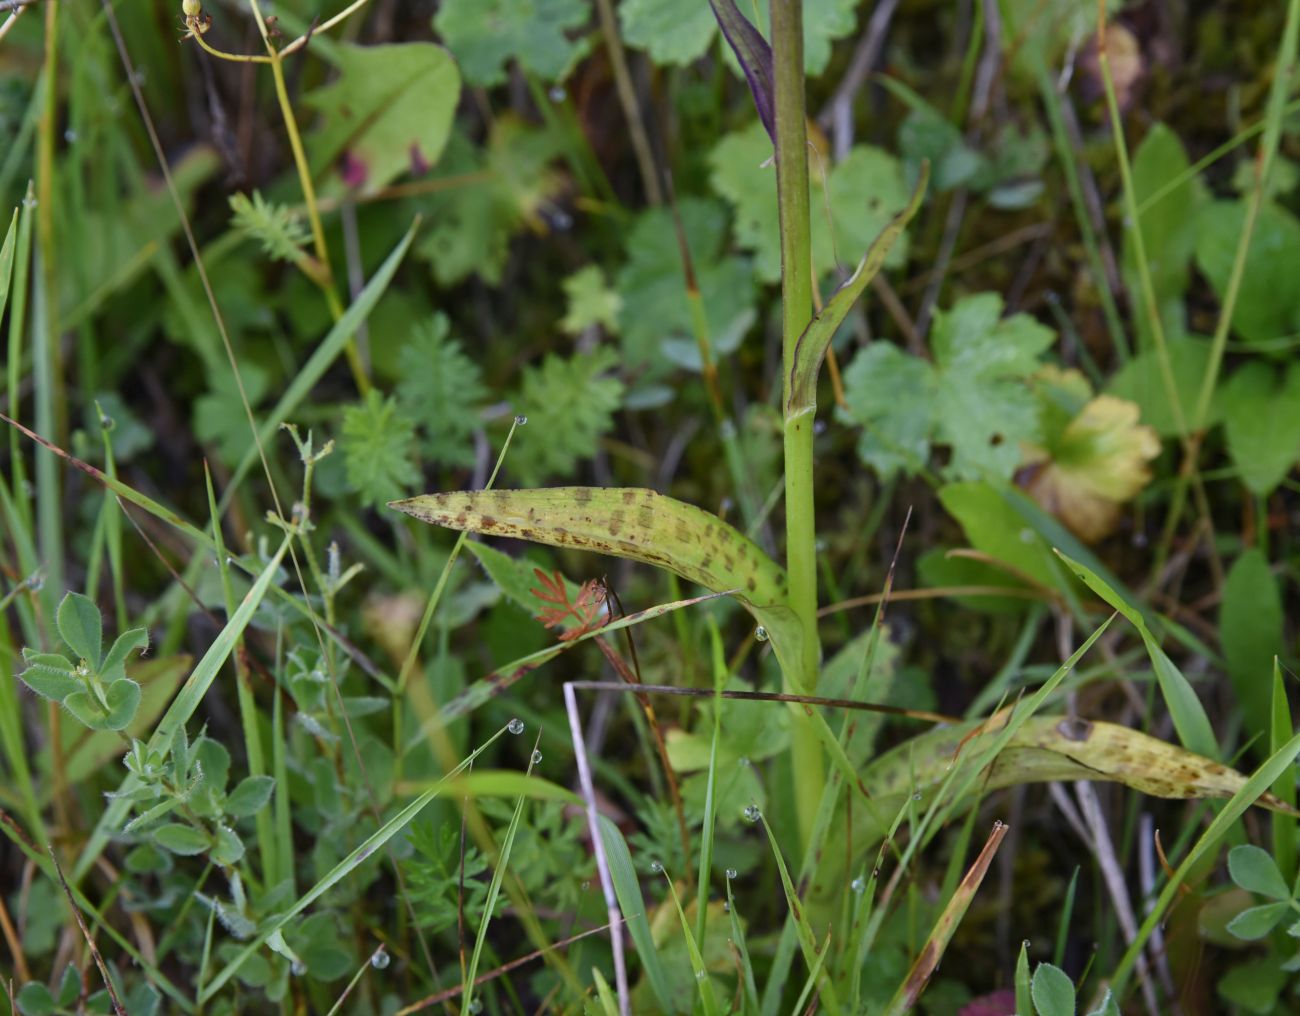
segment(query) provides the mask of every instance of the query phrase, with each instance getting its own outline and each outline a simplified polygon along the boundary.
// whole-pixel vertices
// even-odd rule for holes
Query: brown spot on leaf
[[[1078,742],[1084,742],[1091,736],[1093,728],[1092,723],[1082,718],[1066,716],[1057,724],[1057,731],[1068,740]]]

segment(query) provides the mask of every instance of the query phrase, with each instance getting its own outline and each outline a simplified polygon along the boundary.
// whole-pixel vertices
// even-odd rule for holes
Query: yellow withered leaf
[[[693,505],[641,488],[558,487],[538,489],[433,493],[393,502],[389,506],[423,521],[448,528],[595,552],[656,565],[715,592],[731,592],[766,630],[781,661],[797,666],[802,632],[788,603],[786,573],[753,541],[717,517]]]
[[[1020,484],[1047,510],[1056,515],[1083,540],[1093,543],[1111,533],[1118,519],[1120,505],[1135,496],[1151,479],[1149,463],[1160,454],[1160,442],[1153,428],[1139,423],[1139,407],[1134,403],[1108,395],[1093,397],[1087,380],[1077,371],[1045,366],[1034,378],[1034,387],[1040,403],[1039,417],[1043,435],[1042,445],[1023,445]]]

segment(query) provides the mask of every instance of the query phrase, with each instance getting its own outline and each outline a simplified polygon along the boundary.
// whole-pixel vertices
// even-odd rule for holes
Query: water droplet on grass
[[[735,880],[738,876],[738,871],[734,868],[727,868],[725,872],[725,876],[727,880]]]
[[[380,970],[386,969],[390,965],[391,959],[390,955],[382,947],[374,953],[370,959],[370,963],[373,969]]]
[[[516,717],[514,718],[508,723],[507,728],[510,733],[516,735],[522,734],[525,728],[524,722],[520,719]]]
[[[865,892],[866,886],[865,880],[860,876],[853,879],[851,883],[851,888],[854,893],[861,894]]]
[[[657,874],[662,873],[664,869],[662,864],[657,860],[655,860],[650,863],[650,872]]]
[[[293,960],[291,963],[290,971],[293,976],[303,976],[306,972],[306,967],[300,960]]]
[[[535,766],[540,764],[543,759],[543,755],[539,750],[535,750],[531,756],[531,763]]]
[[[742,814],[745,819],[752,823],[757,822],[761,817],[761,810],[757,805],[752,804],[745,807]]]
[[[754,634],[755,639],[760,642],[764,642],[768,641],[770,637],[768,631],[763,625],[755,627]]]
[[[517,415],[514,419],[515,425],[521,427],[526,425],[528,421],[527,415]]]

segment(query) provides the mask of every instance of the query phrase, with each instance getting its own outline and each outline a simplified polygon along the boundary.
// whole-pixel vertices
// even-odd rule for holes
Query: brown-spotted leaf
[[[428,523],[454,529],[600,553],[659,566],[712,591],[733,593],[773,638],[774,647],[782,660],[798,660],[800,629],[787,603],[787,579],[784,571],[758,545],[719,518],[694,506],[643,488],[558,487],[539,489],[435,493],[393,502],[389,506]]]

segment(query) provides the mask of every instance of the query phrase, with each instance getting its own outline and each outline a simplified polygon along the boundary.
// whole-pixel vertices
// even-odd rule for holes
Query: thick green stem
[[[797,343],[812,316],[812,277],[809,185],[803,63],[802,4],[797,0],[772,0],[771,29],[775,94],[776,162],[782,257],[783,405],[790,406],[790,387]],[[784,433],[787,564],[791,606],[798,617],[804,634],[799,673],[785,675],[787,685],[802,693],[815,692],[820,652],[816,625],[817,591],[813,473],[813,415],[802,411],[790,416],[788,407]],[[797,711],[792,746],[796,799],[804,847],[811,836],[824,780],[824,763],[820,744],[808,716]]]

